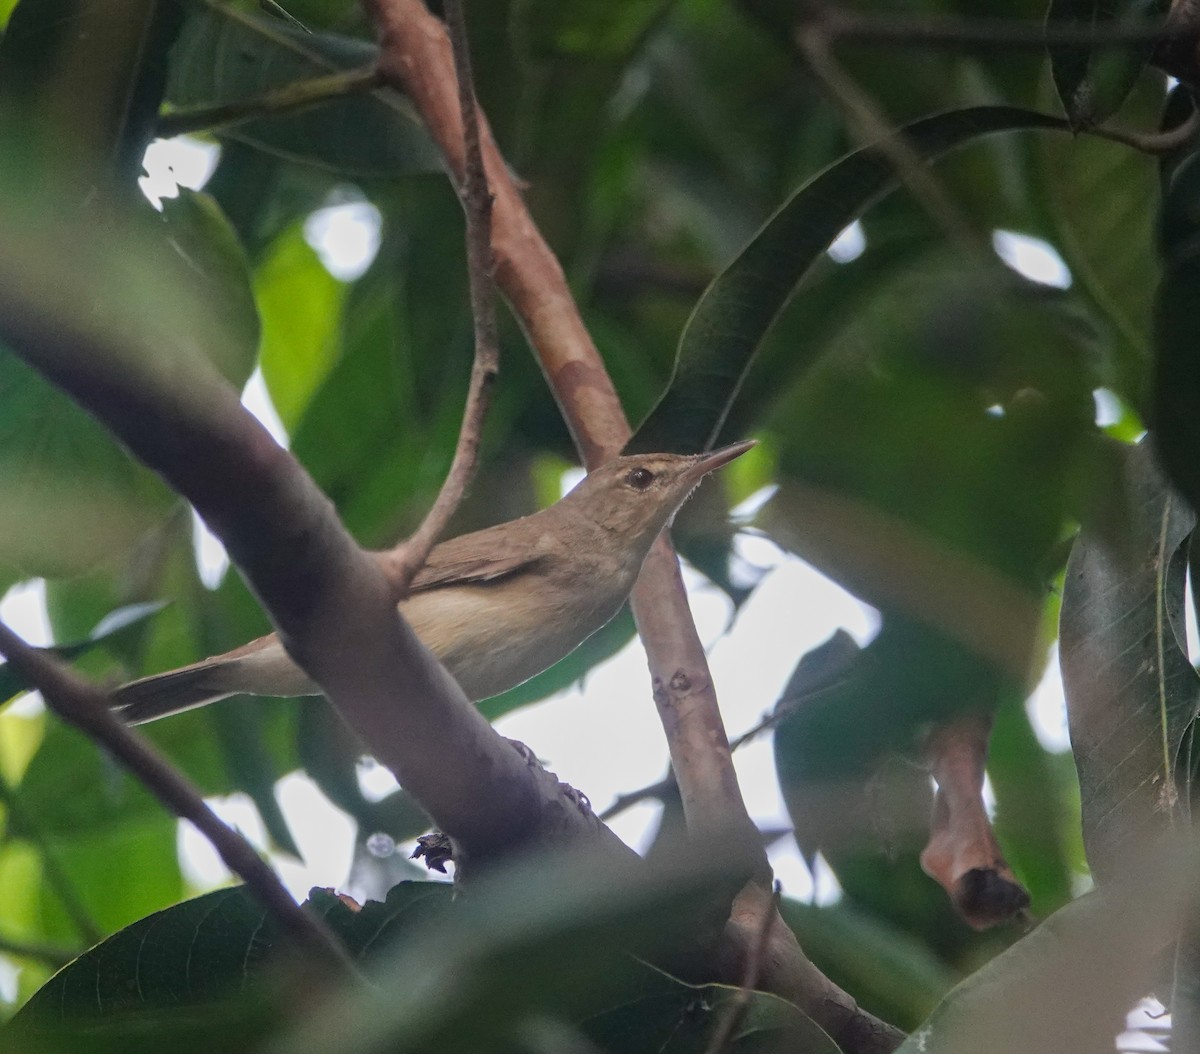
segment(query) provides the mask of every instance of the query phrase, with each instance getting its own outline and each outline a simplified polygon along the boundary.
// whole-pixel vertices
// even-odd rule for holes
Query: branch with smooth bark
[[[309,955],[315,955],[320,963],[352,973],[353,966],[344,948],[320,918],[299,906],[266,862],[240,834],[222,822],[205,803],[200,792],[140,735],[123,724],[110,710],[107,695],[45,652],[30,647],[6,626],[0,622],[0,651],[16,671],[40,692],[48,708],[67,723],[85,733],[146,786],[172,813],[191,822],[212,844],[231,871],[243,879],[248,890],[280,924],[284,933]]]
[[[548,840],[590,837],[624,860],[632,851],[561,788],[556,779],[498,735],[397,613],[393,587],[374,556],[360,549],[341,524],[332,506],[291,454],[280,447],[240,403],[236,392],[203,360],[139,334],[135,325],[102,325],[103,316],[90,311],[95,268],[85,258],[93,245],[136,263],[138,246],[131,241],[114,247],[83,226],[58,231],[44,224],[7,231],[0,213],[0,230],[13,250],[0,261],[0,340],[102,422],[138,457],[191,502],[222,543],[269,614],[292,658],[318,683],[349,725],[454,840],[459,861],[480,861]],[[186,345],[187,334],[169,336]]]
[[[492,278],[492,196],[484,167],[465,19],[460,0],[447,0],[446,9],[449,20],[463,140],[464,172],[459,192],[465,215],[468,275],[474,334],[474,360],[463,417],[452,463],[433,505],[412,537],[383,556],[385,566],[399,595],[403,597],[412,578],[421,567],[464,496],[477,465],[484,423],[499,367],[499,345]]]
[[[903,1034],[858,1009],[853,999],[822,975],[803,954],[791,933],[779,918],[772,901],[764,850],[741,796],[705,655],[690,614],[676,556],[665,534],[650,551],[633,594],[633,610],[649,661],[655,700],[666,734],[690,832],[696,835],[726,837],[751,848],[763,874],[740,893],[726,929],[721,967],[730,981],[742,976],[765,925],[771,929],[762,970],[763,986],[793,999],[853,1054],[893,1050]],[[494,195],[492,244],[497,284],[522,324],[587,467],[592,468],[619,454],[632,433],[608,373],[581,319],[559,263],[532,220],[483,116],[478,114],[485,169]],[[381,42],[380,73],[412,101],[444,155],[453,178],[461,181],[464,165],[456,83],[446,30],[419,0],[363,0]]]

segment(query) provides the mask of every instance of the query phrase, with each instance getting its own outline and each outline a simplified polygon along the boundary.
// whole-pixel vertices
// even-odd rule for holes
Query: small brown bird
[[[559,502],[535,514],[446,541],[435,547],[398,608],[424,644],[430,648],[473,701],[498,695],[553,665],[615,616],[627,598],[652,543],[702,478],[754,446],[751,440],[702,455],[649,454],[616,458],[597,468]],[[302,696],[321,694],[317,685],[292,661],[274,633],[196,664],[131,682],[113,692],[113,706],[127,723],[143,723],[233,695]]]

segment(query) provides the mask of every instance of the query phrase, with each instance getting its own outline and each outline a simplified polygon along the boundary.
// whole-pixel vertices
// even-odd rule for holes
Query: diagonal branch
[[[553,839],[589,838],[617,858],[626,860],[632,851],[561,788],[556,779],[498,735],[397,613],[394,589],[375,558],[358,547],[338,519],[331,503],[297,462],[243,409],[236,394],[200,356],[187,353],[190,333],[147,326],[142,315],[116,320],[94,309],[100,259],[119,258],[129,265],[127,277],[155,303],[187,300],[188,284],[165,286],[163,274],[131,273],[144,260],[157,260],[132,233],[133,220],[109,204],[105,238],[73,218],[72,208],[56,199],[38,206],[39,223],[25,223],[0,208],[0,238],[9,251],[0,256],[0,340],[79,403],[191,503],[222,542],[271,617],[289,654],[322,689],[357,735],[455,841],[457,858],[472,863]]]
[[[474,332],[475,354],[464,413],[453,461],[435,501],[416,533],[384,556],[385,567],[399,594],[403,596],[413,575],[420,569],[463,497],[477,466],[483,426],[498,371],[499,348],[492,277],[492,198],[484,165],[466,29],[461,0],[446,0],[454,58],[460,117],[463,129],[464,175],[459,191],[466,218],[467,259]]]
[[[85,733],[135,776],[174,814],[193,823],[210,841],[228,867],[245,881],[247,887],[297,945],[323,963],[351,973],[354,967],[342,945],[319,917],[304,911],[250,844],[237,832],[223,823],[204,802],[199,791],[142,737],[119,721],[109,708],[107,696],[46,653],[30,647],[6,626],[0,624],[0,651],[26,680],[40,690],[46,705],[64,721]]]
[[[718,966],[730,980],[742,976],[770,919],[776,916],[761,842],[741,796],[706,659],[690,613],[677,559],[665,534],[649,553],[633,595],[633,609],[649,661],[655,697],[692,834],[725,837],[750,848],[763,873],[740,893],[724,935],[725,954]],[[497,283],[522,324],[587,466],[591,469],[618,454],[630,437],[630,429],[608,373],[581,319],[560,265],[529,215],[483,116],[479,114],[481,148],[494,199],[492,242]],[[410,98],[442,151],[455,181],[463,179],[463,140],[450,47],[444,27],[419,0],[363,0],[381,42],[381,75]],[[763,986],[797,1002],[852,1054],[893,1050],[902,1034],[858,1008],[851,997],[827,980],[804,955],[783,923],[770,926],[770,945],[763,961]]]

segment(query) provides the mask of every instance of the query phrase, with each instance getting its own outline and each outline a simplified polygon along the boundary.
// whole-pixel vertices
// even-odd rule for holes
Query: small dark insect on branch
[[[385,568],[398,594],[403,595],[413,575],[419,570],[462,499],[477,466],[483,426],[498,371],[499,352],[493,280],[492,221],[493,200],[483,160],[478,116],[462,0],[445,0],[445,14],[453,52],[462,125],[465,163],[463,181],[459,191],[466,218],[467,261],[474,330],[475,355],[462,423],[453,461],[438,495],[419,528],[407,540],[382,556]]]
[[[173,814],[191,822],[208,838],[228,867],[245,881],[248,890],[279,923],[287,935],[319,961],[351,974],[355,969],[344,948],[319,918],[301,909],[271,869],[242,836],[222,822],[203,801],[199,791],[143,738],[120,722],[109,709],[107,695],[46,654],[32,648],[0,622],[0,651],[26,680],[40,691],[48,708],[67,723],[80,729],[143,783]]]

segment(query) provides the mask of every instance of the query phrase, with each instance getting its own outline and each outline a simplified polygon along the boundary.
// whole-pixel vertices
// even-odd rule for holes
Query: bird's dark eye
[[[628,483],[637,490],[645,490],[651,483],[654,479],[654,474],[649,470],[643,467],[638,467],[631,470],[627,478]]]

